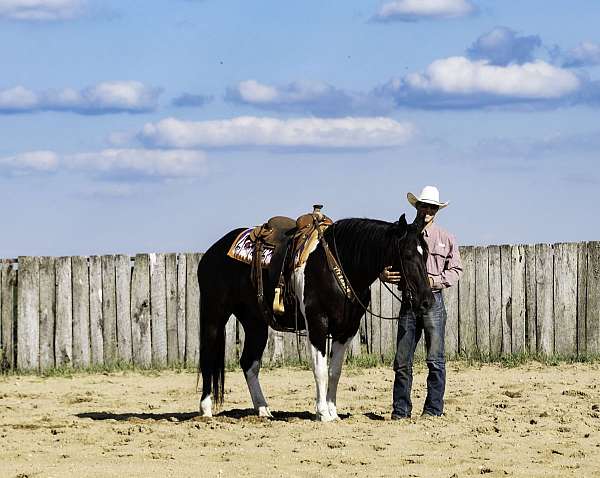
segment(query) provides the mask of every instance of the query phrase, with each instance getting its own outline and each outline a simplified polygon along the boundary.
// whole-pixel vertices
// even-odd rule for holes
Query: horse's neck
[[[370,287],[372,283],[376,280],[385,267],[392,264],[384,263],[385,259],[383,255],[381,257],[375,256],[378,259],[369,258],[367,254],[365,254],[360,256],[360,262],[355,265],[358,266],[345,272],[346,275],[352,286],[356,292],[363,291]],[[387,244],[373,244],[369,247],[378,248],[387,248],[391,245]],[[343,267],[344,258],[341,258]]]

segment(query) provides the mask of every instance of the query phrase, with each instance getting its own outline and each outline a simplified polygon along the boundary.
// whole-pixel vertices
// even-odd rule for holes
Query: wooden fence
[[[57,367],[87,367],[120,363],[159,368],[174,364],[197,365],[199,353],[199,294],[196,272],[201,253],[57,257],[19,257],[18,261],[1,260],[0,289],[0,343],[3,369],[43,370]],[[446,352],[449,357],[465,354],[488,356],[527,353],[570,357],[600,353],[600,242],[460,247],[465,272],[458,286],[444,291],[448,319],[446,329]],[[349,351],[350,355],[369,354],[388,359],[395,350],[397,321],[378,319],[367,312]],[[265,357],[266,362],[282,360],[308,360],[306,338],[271,331]],[[372,312],[387,316],[398,315],[400,302],[377,280],[372,288]],[[235,319],[227,323],[226,357],[229,363],[237,362],[243,346],[243,331]]]

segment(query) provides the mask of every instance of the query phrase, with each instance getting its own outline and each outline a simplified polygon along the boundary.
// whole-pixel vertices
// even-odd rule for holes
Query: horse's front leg
[[[307,337],[308,341],[308,345],[311,351],[312,365],[316,386],[316,404],[315,408],[317,420],[327,422],[335,420],[335,417],[331,416],[327,402],[328,373],[327,360],[325,349],[326,338],[318,347],[311,342],[309,333]]]
[[[341,374],[345,353],[352,339],[352,337],[343,343],[335,341],[332,343],[331,350],[331,358],[329,366],[329,376],[326,400],[329,413],[333,420],[340,420],[337,413],[336,402],[337,388]]]

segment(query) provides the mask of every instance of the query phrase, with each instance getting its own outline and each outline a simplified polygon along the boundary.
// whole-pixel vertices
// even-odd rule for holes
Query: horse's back
[[[227,253],[231,245],[238,235],[247,228],[237,228],[227,233],[216,242],[209,247],[202,257],[198,266],[198,278],[200,285],[209,285],[215,278],[222,274],[228,265],[237,266],[243,264],[229,257]]]

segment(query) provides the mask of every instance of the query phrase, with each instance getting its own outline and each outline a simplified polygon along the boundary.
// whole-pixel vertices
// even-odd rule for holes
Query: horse
[[[421,234],[425,224],[421,216],[409,225],[403,213],[397,222],[392,223],[380,220],[361,218],[352,218],[336,221],[323,232],[323,240],[314,244],[304,265],[293,270],[291,278],[294,290],[292,296],[294,302],[276,322],[285,326],[278,330],[306,330],[316,388],[315,418],[320,421],[339,420],[336,403],[336,395],[345,352],[359,328],[361,318],[370,301],[370,286],[386,266],[390,265],[402,274],[399,286],[415,310],[427,311],[434,302],[425,267],[427,246]],[[199,407],[203,417],[212,417],[213,397],[216,407],[222,406],[224,391],[225,349],[225,326],[230,316],[234,314],[244,329],[245,339],[240,361],[255,411],[261,417],[272,417],[259,382],[260,360],[267,344],[269,323],[273,326],[272,317],[265,317],[265,308],[260,305],[251,277],[251,266],[227,256],[227,252],[234,240],[244,229],[240,228],[229,232],[210,247],[201,258],[197,271],[200,291],[200,369],[203,384]],[[328,264],[326,247],[336,259],[353,293],[351,299],[342,289]],[[263,273],[265,303],[272,304],[276,280],[266,269]],[[328,337],[331,337],[330,363],[328,369],[326,349]]]

